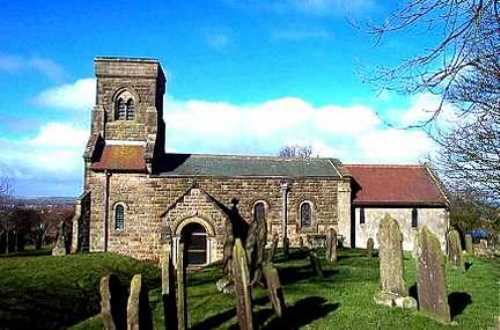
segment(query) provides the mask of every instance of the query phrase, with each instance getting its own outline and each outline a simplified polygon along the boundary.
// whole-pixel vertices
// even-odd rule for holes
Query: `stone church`
[[[221,259],[227,222],[237,216],[248,223],[257,219],[263,220],[267,223],[268,243],[274,234],[287,239],[291,247],[319,243],[330,227],[335,228],[344,246],[365,247],[368,237],[376,238],[378,223],[385,213],[390,213],[399,223],[404,236],[404,249],[409,250],[413,248],[413,236],[419,226],[428,225],[441,239],[443,247],[448,226],[448,201],[437,178],[430,169],[422,165],[372,165],[358,164],[346,165],[334,158],[288,159],[274,157],[165,153],[166,139],[163,106],[166,79],[160,63],[155,59],[97,57],[94,62],[97,81],[96,103],[91,115],[91,133],[84,155],[84,191],[77,203],[73,227],[72,250],[105,251],[120,253],[140,259],[157,260],[163,243],[171,242],[174,254],[179,240],[189,242],[186,247],[189,264],[204,265]]]

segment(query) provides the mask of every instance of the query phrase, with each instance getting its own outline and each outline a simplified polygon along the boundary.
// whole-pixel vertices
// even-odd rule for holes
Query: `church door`
[[[205,265],[207,262],[207,234],[205,228],[201,225],[197,223],[190,223],[185,226],[182,230],[181,235],[181,240],[184,244],[187,265]]]

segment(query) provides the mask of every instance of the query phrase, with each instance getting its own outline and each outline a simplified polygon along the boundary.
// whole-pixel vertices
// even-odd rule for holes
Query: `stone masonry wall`
[[[248,221],[252,219],[253,206],[258,201],[264,201],[267,207],[266,217],[269,226],[268,243],[275,232],[281,235],[282,203],[281,178],[216,178],[168,177],[150,177],[144,174],[113,173],[109,179],[109,228],[108,251],[120,253],[141,259],[156,259],[159,254],[163,215],[172,204],[196,182],[198,187],[227,207],[231,208],[231,201],[234,197],[239,200],[238,209],[243,218]],[[338,180],[332,179],[310,178],[304,179],[289,180],[288,207],[288,221],[287,232],[292,246],[298,245],[300,235],[320,233],[324,234],[330,225],[338,229],[337,190]],[[105,174],[89,172],[87,178],[87,186],[91,190],[92,208],[90,231],[90,251],[104,251],[104,200]],[[311,201],[313,205],[313,229],[306,230],[300,227],[300,203],[306,200]],[[114,229],[114,207],[119,201],[126,205],[125,230],[117,233]],[[217,246],[222,247],[219,242]]]
[[[446,235],[449,225],[449,216],[448,211],[444,208],[417,208],[418,212],[418,228],[412,228],[411,218],[412,208],[377,208],[365,207],[365,223],[360,225],[360,207],[355,207],[355,245],[359,248],[366,248],[367,241],[369,237],[373,237],[375,244],[375,248],[378,248],[377,233],[381,219],[388,213],[392,217],[397,220],[403,235],[403,249],[407,251],[412,251],[415,243],[415,235],[421,226],[425,225],[438,236],[443,250],[445,250],[446,244]]]

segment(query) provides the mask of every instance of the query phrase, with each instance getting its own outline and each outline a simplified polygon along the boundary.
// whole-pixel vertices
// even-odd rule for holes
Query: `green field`
[[[470,259],[471,265],[465,274],[448,269],[448,289],[450,305],[455,326],[445,326],[425,317],[418,312],[374,305],[373,296],[378,287],[378,258],[365,258],[363,250],[341,250],[338,263],[333,266],[323,262],[326,277],[322,279],[314,277],[305,254],[301,251],[294,251],[288,260],[278,259],[276,263],[279,270],[288,307],[286,316],[281,320],[275,318],[264,289],[254,290],[255,318],[259,327],[267,329],[293,328],[322,329],[342,328],[340,329],[483,329],[494,328],[496,316],[500,314],[500,260]],[[99,309],[98,282],[102,275],[112,272],[118,275],[122,283],[127,283],[134,273],[141,272],[150,290],[150,301],[155,328],[163,329],[163,310],[160,293],[159,270],[153,265],[116,255],[99,253],[61,257],[41,256],[0,257],[0,328],[33,329],[65,328],[72,325],[74,329],[102,328],[99,317],[93,317]],[[217,292],[214,282],[221,277],[220,267],[215,265],[188,275],[188,292],[189,324],[191,329],[232,328],[236,326],[234,298]],[[408,254],[405,258],[405,275],[408,286],[412,287],[415,282],[415,269],[413,260]]]

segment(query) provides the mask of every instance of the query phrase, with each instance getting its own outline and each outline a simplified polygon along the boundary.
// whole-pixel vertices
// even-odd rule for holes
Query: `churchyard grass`
[[[364,250],[340,249],[337,263],[332,265],[322,259],[324,278],[316,276],[310,266],[308,254],[303,251],[293,250],[288,260],[284,260],[281,253],[277,253],[275,260],[280,276],[288,309],[285,313],[284,320],[279,320],[275,317],[266,293],[262,288],[254,290],[254,318],[259,327],[269,329],[306,327],[310,329],[329,329],[333,328],[352,329],[481,329],[494,328],[494,321],[500,310],[499,291],[500,259],[468,259],[472,263],[465,273],[447,267],[448,291],[452,317],[458,325],[448,326],[437,323],[416,311],[404,310],[376,305],[372,299],[379,286],[378,258],[367,258]],[[0,324],[14,325],[21,321],[20,316],[27,318],[24,322],[32,322],[32,330],[50,323],[62,328],[81,320],[72,329],[102,329],[99,316],[83,320],[98,311],[98,284],[101,276],[109,272],[117,273],[123,285],[129,285],[133,273],[141,272],[150,289],[150,300],[155,328],[163,329],[163,312],[161,296],[160,272],[156,266],[138,262],[132,259],[111,254],[92,254],[61,257],[20,257],[0,259]],[[230,328],[237,325],[234,298],[218,292],[214,283],[223,275],[219,264],[188,274],[188,316],[190,329]],[[405,254],[405,279],[411,293],[417,292],[413,286],[416,281],[415,266],[410,254]]]

